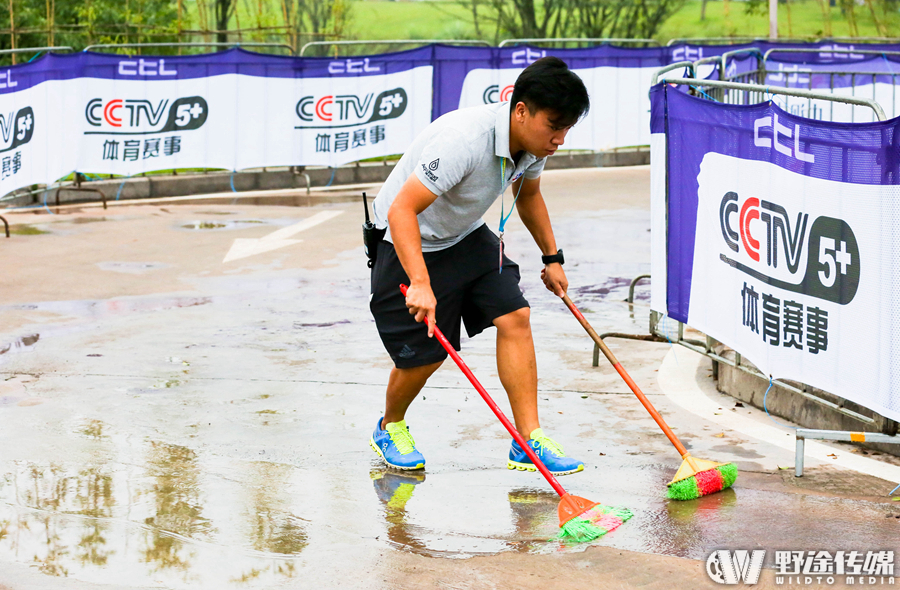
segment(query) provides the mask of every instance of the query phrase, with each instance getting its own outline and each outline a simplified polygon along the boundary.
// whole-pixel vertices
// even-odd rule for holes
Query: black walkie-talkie
[[[371,222],[368,209],[366,193],[362,192],[365,216],[365,221],[362,227],[365,252],[368,259],[367,265],[370,269],[374,266],[377,256],[378,244],[382,241],[387,229],[379,229]]]

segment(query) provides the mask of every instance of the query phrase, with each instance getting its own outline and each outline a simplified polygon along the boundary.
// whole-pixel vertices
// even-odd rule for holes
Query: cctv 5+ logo
[[[844,220],[820,215],[809,224],[810,214],[800,211],[790,211],[779,203],[752,197],[741,198],[736,192],[727,192],[721,200],[719,214],[721,234],[729,252],[720,254],[722,261],[743,272],[775,287],[844,305],[852,301],[858,288],[861,264],[858,245],[853,231]]]
[[[0,153],[9,151],[29,142],[33,135],[35,123],[33,109],[30,107],[25,107],[15,112],[11,112],[5,115],[0,113],[0,137],[2,137],[2,144],[0,144]]]
[[[96,98],[89,100],[85,110],[86,121],[92,126],[102,128],[95,131],[86,131],[85,134],[128,135],[154,134],[175,131],[183,131],[197,129],[205,123],[208,115],[208,105],[203,97],[193,96],[173,100],[165,99],[155,102],[144,99],[113,99],[107,100]]]
[[[296,114],[304,122],[313,124],[297,126],[296,128],[330,128],[351,127],[377,121],[398,118],[405,112],[408,102],[408,95],[402,87],[380,93],[377,97],[372,93],[362,95],[349,94],[343,95],[305,96],[299,100],[295,108]]]
[[[482,97],[484,104],[491,104],[499,102],[505,102],[509,100],[514,89],[514,85],[509,85],[500,90],[498,85],[490,85],[484,90]]]

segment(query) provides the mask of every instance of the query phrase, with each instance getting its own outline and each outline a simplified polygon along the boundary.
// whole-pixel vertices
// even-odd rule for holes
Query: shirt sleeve
[[[446,192],[459,183],[465,176],[471,172],[472,160],[472,148],[460,132],[454,129],[444,129],[434,135],[424,148],[416,164],[414,173],[424,186],[435,194],[439,196]]]
[[[546,162],[546,158],[540,158],[533,163],[526,169],[524,174],[525,178],[532,180],[540,177],[544,168]]]

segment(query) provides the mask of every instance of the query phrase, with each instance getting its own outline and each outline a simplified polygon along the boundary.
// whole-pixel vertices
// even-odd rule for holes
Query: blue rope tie
[[[769,384],[764,396],[764,409],[767,415],[772,421],[781,426],[797,430],[797,427],[781,423],[774,419],[769,412],[767,408],[767,396],[773,385],[773,381],[771,375],[769,377]]]
[[[47,205],[47,195],[49,191],[45,191],[44,193],[43,206],[49,214],[54,215],[56,214],[52,212]]]
[[[119,187],[116,194],[116,201],[119,201],[120,196],[125,184],[128,179],[130,179],[130,175],[125,177],[119,186]]]
[[[718,101],[699,88],[693,85],[690,85],[690,87],[698,92],[710,100],[714,102],[718,102]]]

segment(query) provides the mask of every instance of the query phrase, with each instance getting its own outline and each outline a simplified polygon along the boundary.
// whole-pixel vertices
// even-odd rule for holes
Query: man
[[[388,465],[400,469],[424,469],[425,461],[405,423],[406,411],[428,379],[448,356],[433,334],[434,322],[459,351],[461,318],[470,337],[493,325],[497,328],[497,359],[499,376],[509,398],[517,430],[554,475],[583,471],[583,463],[565,456],[560,446],[542,432],[538,418],[536,361],[529,319],[531,310],[519,287],[519,267],[502,253],[502,230],[513,205],[505,202],[497,238],[481,218],[501,194],[512,184],[518,214],[543,254],[542,280],[549,290],[562,297],[568,285],[540,187],[540,176],[546,159],[562,145],[568,131],[589,109],[589,97],[582,81],[559,58],[544,57],[526,68],[516,81],[510,102],[471,108],[448,113],[430,124],[415,140],[388,178],[374,202],[375,226],[387,229],[372,271],[370,307],[383,342],[395,365],[387,386],[385,415],[379,420],[369,444]],[[535,466],[514,440],[506,467],[534,472]],[[401,283],[410,285],[405,299],[398,288]],[[420,323],[427,317],[428,329]]]

